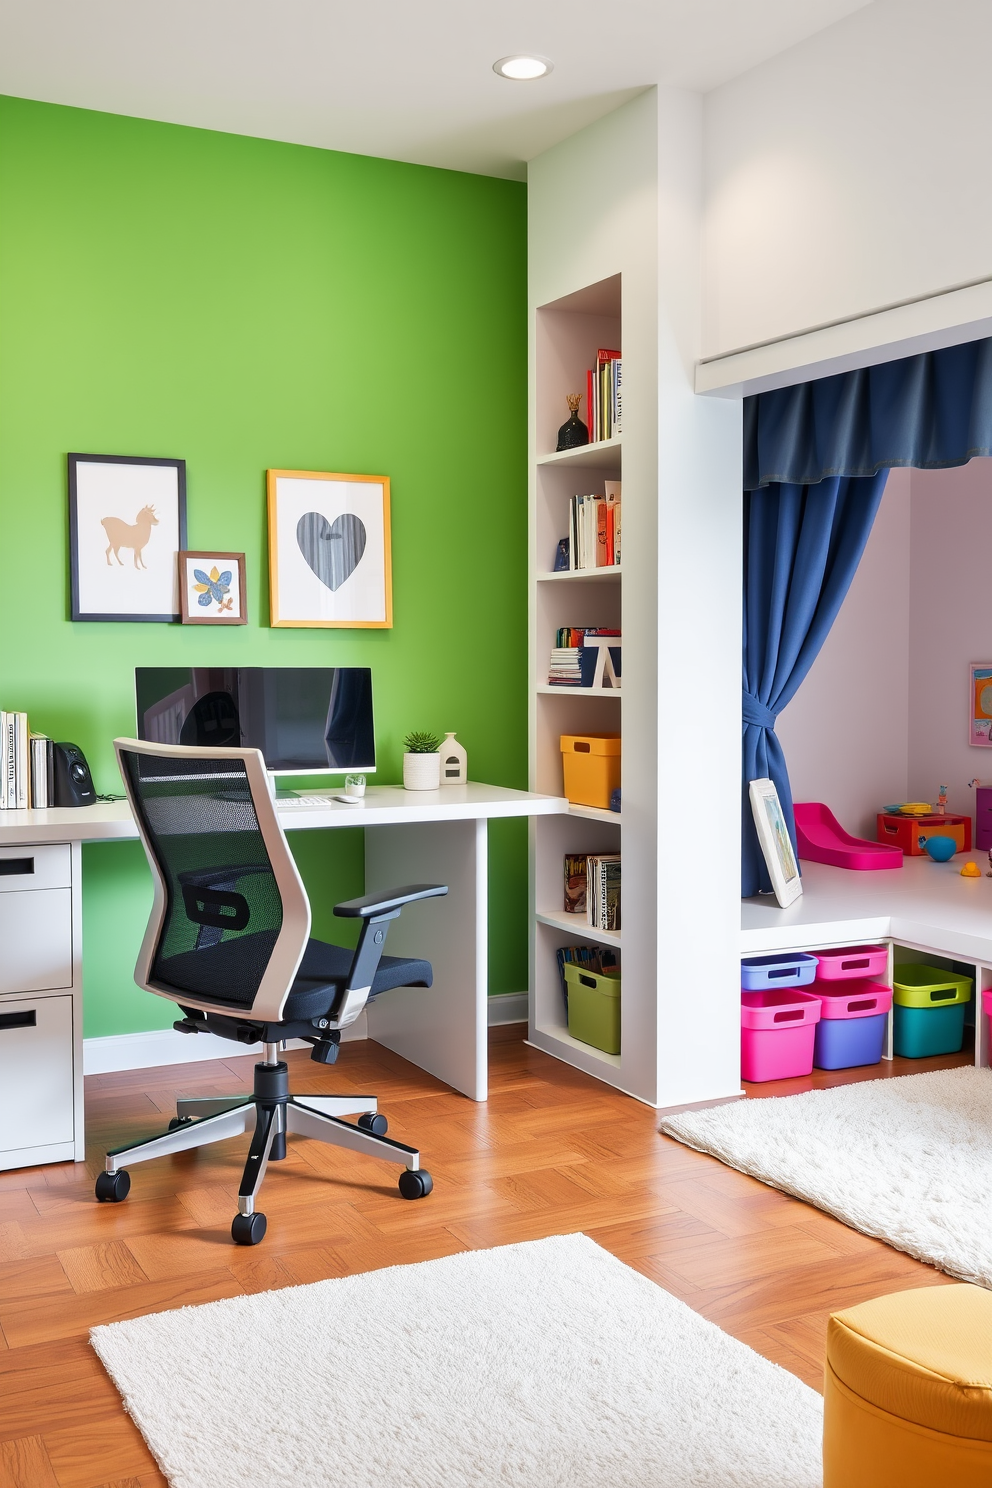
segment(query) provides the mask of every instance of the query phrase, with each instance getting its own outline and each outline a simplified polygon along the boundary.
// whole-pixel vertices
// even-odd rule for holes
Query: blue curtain
[[[776,717],[800,687],[832,626],[859,563],[883,493],[888,471],[884,468],[867,477],[833,476],[814,484],[794,483],[772,484],[745,492],[744,523],[743,768],[742,815],[742,894],[746,897],[771,887],[754,826],[748,791],[749,780],[768,776],[775,782],[795,849],[796,845],[791,792],[784,754],[774,731]]]
[[[945,468],[967,463],[972,457],[992,454],[992,340],[984,339],[770,392],[744,400],[745,490],[783,483],[804,485],[839,476],[868,477],[887,467]]]

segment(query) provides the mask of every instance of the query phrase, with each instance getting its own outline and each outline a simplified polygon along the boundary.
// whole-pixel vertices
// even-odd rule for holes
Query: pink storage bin
[[[886,975],[888,967],[888,953],[885,947],[870,945],[817,951],[817,981],[824,981],[854,978],[863,979]]]
[[[879,982],[864,980],[852,980],[833,989],[821,988],[816,994],[821,1000],[821,1018],[825,1020],[837,1019],[866,1018],[888,1013],[892,1006],[893,992],[891,987]]]
[[[821,998],[796,988],[757,991],[742,991],[741,998],[742,1079],[757,1083],[811,1074],[815,1033],[821,1010]]]
[[[992,989],[986,989],[982,991],[982,1009],[984,1014],[990,1018],[989,1031],[990,1037],[992,1037]]]

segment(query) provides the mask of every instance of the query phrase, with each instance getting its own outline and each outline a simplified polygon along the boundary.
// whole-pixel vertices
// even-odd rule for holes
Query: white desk
[[[976,1065],[990,1064],[987,1024],[981,1013],[981,990],[992,985],[992,878],[985,877],[985,853],[973,855],[984,875],[977,879],[962,879],[959,868],[973,856],[961,853],[943,865],[926,858],[906,858],[900,870],[857,872],[806,861],[802,863],[804,894],[787,909],[779,908],[771,895],[742,901],[741,956],[881,942],[964,962],[975,967]]]
[[[564,813],[569,809],[565,799],[470,782],[421,793],[390,786],[370,786],[360,807],[336,802],[327,807],[279,806],[279,817],[286,831],[364,827],[366,893],[414,882],[444,882],[449,895],[409,907],[390,930],[387,952],[430,959],[435,974],[432,988],[384,993],[367,1009],[369,1036],[476,1100],[486,1100],[488,940],[487,829],[488,819]],[[0,1133],[8,1132],[23,1101],[49,1113],[48,1124],[34,1131],[32,1145],[0,1150],[0,1169],[83,1156],[82,1060],[81,843],[135,839],[138,835],[128,804],[121,802],[76,809],[6,811],[0,814],[0,1015],[0,1072]],[[31,1029],[14,1026],[29,1008],[38,1021]],[[20,957],[9,949],[16,943],[25,949]],[[49,1082],[42,1102],[39,1081]],[[55,920],[64,928],[52,936]]]

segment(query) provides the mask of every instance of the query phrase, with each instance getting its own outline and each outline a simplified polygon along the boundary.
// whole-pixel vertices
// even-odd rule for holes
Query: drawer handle
[[[841,970],[851,970],[865,968],[869,967],[869,958],[865,958],[845,960],[841,962]]]
[[[0,1014],[0,1030],[27,1027],[35,1027],[37,1023],[36,1009],[31,1009],[8,1013]]]
[[[930,998],[931,1002],[947,1001],[953,1000],[956,996],[956,989],[952,988],[936,989],[930,992]]]
[[[18,876],[34,874],[34,857],[21,857],[19,858],[0,858],[0,876]]]
[[[772,1020],[776,1023],[801,1020],[804,1016],[804,1009],[796,1009],[794,1010],[786,1010],[775,1013]]]
[[[873,1008],[877,1005],[878,998],[871,998],[869,999],[853,1000],[849,1002],[847,1006],[849,1012],[867,1011]]]
[[[767,974],[769,980],[776,979],[789,978],[801,975],[802,969],[799,965],[788,967],[770,969]]]

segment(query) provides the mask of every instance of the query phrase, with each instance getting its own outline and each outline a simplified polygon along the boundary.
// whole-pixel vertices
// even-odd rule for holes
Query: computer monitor
[[[135,670],[137,737],[150,742],[221,747],[256,747],[262,752],[267,769],[274,774],[300,775],[375,771],[375,752],[371,669],[366,667],[140,667]]]

